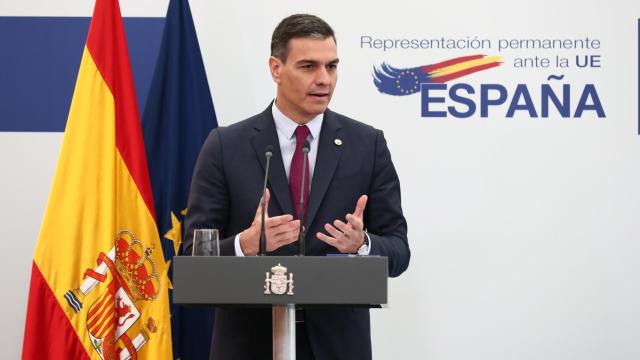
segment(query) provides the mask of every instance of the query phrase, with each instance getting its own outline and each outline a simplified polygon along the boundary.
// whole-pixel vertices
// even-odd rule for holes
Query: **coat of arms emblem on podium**
[[[287,269],[280,264],[271,268],[271,274],[268,272],[266,272],[266,277],[264,287],[264,294],[271,294],[282,295],[286,293],[288,295],[294,295],[293,290],[294,286],[293,281],[293,273],[288,273],[289,276],[287,280]]]

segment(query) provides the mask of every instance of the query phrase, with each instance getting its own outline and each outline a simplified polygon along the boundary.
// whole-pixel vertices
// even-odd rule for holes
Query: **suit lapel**
[[[340,141],[345,142],[344,135],[340,131],[341,127],[334,113],[329,110],[326,110],[319,138],[318,150],[310,192],[307,214],[305,225],[308,229],[313,222],[318,210],[327,190],[342,155],[343,147],[336,144],[336,139],[340,139]]]
[[[257,131],[256,135],[251,140],[251,142],[257,157],[264,171],[266,166],[265,151],[268,145],[272,145],[274,149],[270,164],[268,183],[270,187],[271,194],[271,198],[277,201],[284,214],[293,214],[293,210],[292,201],[289,192],[289,187],[284,167],[276,129],[270,106],[258,117],[255,127]]]

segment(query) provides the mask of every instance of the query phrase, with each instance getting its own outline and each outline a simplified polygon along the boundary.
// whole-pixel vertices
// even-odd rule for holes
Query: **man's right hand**
[[[268,217],[268,206],[270,194],[267,188],[265,199],[265,215],[266,249],[269,253],[283,246],[294,242],[298,240],[300,220],[293,220],[293,216],[288,214],[274,217]],[[252,256],[257,254],[259,249],[259,243],[261,228],[261,202],[260,202],[253,221],[250,227],[242,232],[239,239],[242,252],[247,256]]]

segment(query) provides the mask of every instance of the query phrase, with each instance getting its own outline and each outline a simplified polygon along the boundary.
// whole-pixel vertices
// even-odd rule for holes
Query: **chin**
[[[327,106],[322,106],[324,107],[315,107],[311,109],[309,109],[308,113],[314,117],[320,114],[324,113],[327,108]]]
[[[328,100],[326,103],[318,104],[317,103],[310,106],[306,109],[308,113],[317,115],[323,113],[324,113],[328,106]]]

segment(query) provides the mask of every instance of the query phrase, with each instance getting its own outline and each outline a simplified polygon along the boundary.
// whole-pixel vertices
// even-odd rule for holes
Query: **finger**
[[[268,217],[268,204],[270,196],[269,190],[267,188],[264,196],[265,202],[265,217]],[[260,218],[261,217],[262,207],[262,203],[263,197],[261,197],[258,204],[256,212],[256,218]]]
[[[338,229],[342,231],[344,235],[342,239],[342,246],[348,248],[352,248],[355,244],[359,245],[362,240],[362,230],[354,228],[351,224],[346,224],[338,220],[333,223]],[[355,218],[352,214],[347,214],[351,217]]]
[[[293,220],[293,216],[289,214],[284,214],[286,215],[282,215],[269,218],[265,220],[267,229],[268,228],[273,228],[285,223],[290,222]]]
[[[270,192],[268,188],[266,190],[265,188],[265,193],[264,195],[265,199],[264,204],[265,202],[265,216],[268,217],[268,211],[270,196]]]
[[[275,230],[268,235],[268,239],[273,245],[276,249],[280,247],[288,244],[293,242],[297,240],[299,236],[299,219],[282,225],[274,229]]]
[[[279,247],[289,244],[298,240],[299,235],[298,231],[292,230],[294,231],[289,231],[278,234],[271,237],[269,240],[273,242],[274,246]]]
[[[330,224],[325,224],[325,230],[338,241],[340,242],[344,235],[341,231],[337,229],[333,226]]]
[[[354,229],[359,230],[363,230],[364,226],[363,223],[362,218],[357,217],[352,214],[346,214],[346,219],[348,222]]]
[[[276,236],[267,237],[267,247],[268,251],[273,251],[278,249],[286,245],[294,242],[298,239],[297,232],[290,232],[286,233],[283,233]]]
[[[317,238],[322,241],[332,246],[337,248],[338,244],[338,241],[334,238],[326,235],[326,234],[319,232],[316,235]]]
[[[276,226],[271,227],[268,229],[269,233],[273,236],[277,236],[277,235],[289,232],[292,232],[297,234],[299,231],[299,220],[294,220],[296,221],[290,221],[282,223]]]
[[[342,232],[345,233],[350,230],[351,230],[351,227],[347,224],[339,220],[335,220],[333,224],[335,227],[336,228]],[[350,215],[349,213],[348,215]]]
[[[356,204],[356,209],[355,207],[354,215],[360,218],[364,217],[363,216],[363,213],[367,203],[368,198],[366,195],[362,195],[358,200]]]

